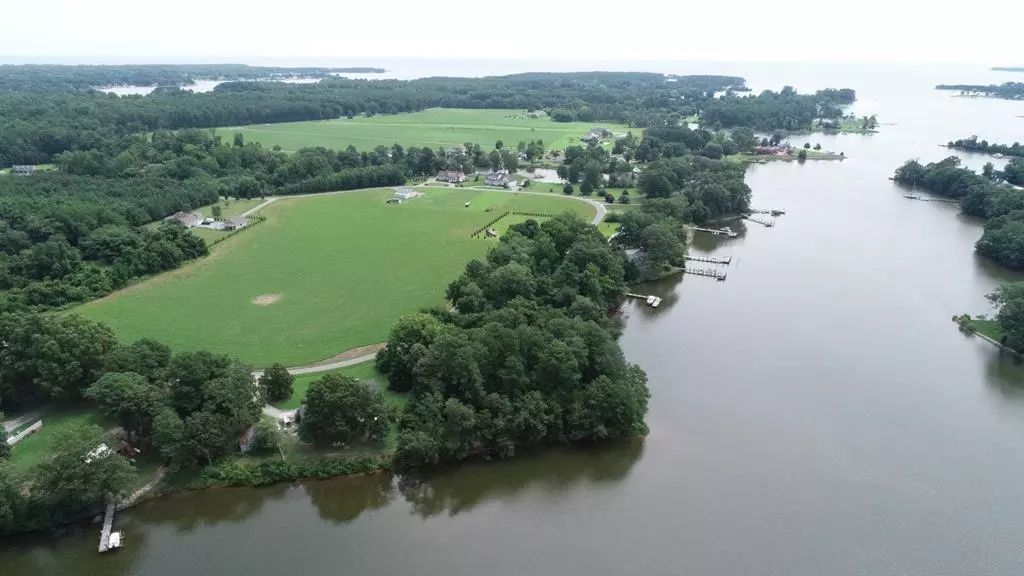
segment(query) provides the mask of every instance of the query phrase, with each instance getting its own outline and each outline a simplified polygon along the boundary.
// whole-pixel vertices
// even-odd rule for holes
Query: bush
[[[615,202],[615,197],[610,193],[605,194],[605,199],[606,203],[610,204],[614,204]]]
[[[571,195],[575,192],[573,185],[568,183],[563,186],[563,194],[567,195]]]
[[[805,150],[800,150],[798,154],[798,160],[803,161],[807,160],[807,151]]]

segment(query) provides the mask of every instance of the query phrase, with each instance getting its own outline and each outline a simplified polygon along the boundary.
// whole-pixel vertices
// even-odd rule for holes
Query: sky
[[[973,0],[969,2],[938,2],[934,0],[861,0],[852,3],[829,0],[741,0],[690,2],[683,0],[587,1],[349,0],[177,0],[159,3],[135,0],[0,0],[8,17],[0,30],[0,59],[7,61],[39,61],[170,62],[319,63],[342,65],[348,58],[363,63],[374,58],[570,60],[828,61],[901,62],[974,62],[995,65],[1024,65],[1024,52],[1017,29],[1024,16],[1023,0]]]

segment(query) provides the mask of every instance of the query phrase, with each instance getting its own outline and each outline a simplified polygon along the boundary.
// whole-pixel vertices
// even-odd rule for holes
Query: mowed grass
[[[591,205],[558,197],[456,189],[425,189],[426,194],[398,206],[384,203],[393,193],[388,189],[278,201],[264,209],[265,223],[216,246],[209,257],[77,308],[76,312],[109,325],[124,342],[151,336],[177,351],[202,349],[229,354],[262,368],[278,361],[290,367],[318,361],[355,347],[384,341],[393,322],[401,316],[429,306],[444,304],[444,290],[471,259],[483,257],[495,241],[469,235],[506,210],[551,213],[571,211],[590,219],[595,211]],[[499,232],[515,221],[508,217],[497,225]],[[263,306],[253,302],[262,295]]]
[[[512,150],[518,142],[542,139],[547,149],[563,149],[572,144],[582,144],[579,139],[595,127],[606,127],[617,133],[626,133],[631,129],[625,126],[600,122],[591,123],[577,122],[565,123],[555,122],[548,118],[528,119],[519,110],[473,109],[445,109],[437,108],[417,112],[356,118],[218,128],[218,133],[227,139],[237,132],[242,133],[247,141],[260,143],[267,147],[279,146],[286,151],[295,151],[301,148],[319,146],[341,150],[351,145],[360,150],[368,150],[380,145],[389,146],[398,143],[405,147],[454,147],[468,142],[479,144],[489,151],[499,139]]]
[[[404,407],[408,400],[407,395],[397,394],[388,390],[388,381],[385,375],[377,371],[375,361],[369,361],[363,363],[326,372],[320,373],[296,376],[293,383],[293,393],[290,399],[271,404],[276,407],[285,410],[299,408],[311,384],[325,375],[335,373],[361,380],[375,379],[384,396],[385,402]]]

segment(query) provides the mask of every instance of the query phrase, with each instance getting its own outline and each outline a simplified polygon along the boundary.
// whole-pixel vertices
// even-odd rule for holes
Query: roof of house
[[[249,224],[249,218],[246,216],[237,216],[227,220],[227,222],[236,226],[244,226]]]

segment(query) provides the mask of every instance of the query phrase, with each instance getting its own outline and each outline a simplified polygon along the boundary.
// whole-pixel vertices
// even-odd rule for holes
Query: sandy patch
[[[281,299],[282,295],[280,294],[264,294],[251,299],[251,302],[256,305],[262,306],[266,306],[271,305],[277,302]]]

